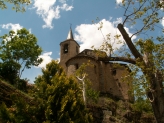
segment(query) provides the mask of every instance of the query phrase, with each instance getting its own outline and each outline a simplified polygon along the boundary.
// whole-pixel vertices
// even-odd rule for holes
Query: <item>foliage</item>
[[[36,83],[39,91],[37,92],[39,98],[43,98],[44,99],[43,102],[45,105],[45,118],[47,122],[55,122],[53,121],[60,122],[66,122],[64,121],[71,122],[79,123],[82,122],[89,122],[91,121],[91,117],[87,112],[85,108],[84,103],[82,99],[82,95],[78,84],[75,79],[71,77],[67,77],[56,61],[52,60],[49,64],[46,65],[46,69],[43,69],[43,75],[38,77],[36,80]]]
[[[137,29],[136,33],[134,33],[131,37],[142,32],[142,33],[147,30],[149,30],[154,31],[155,27],[155,24],[159,23],[162,18],[159,12],[163,7],[163,1],[157,0],[159,1],[149,0],[151,1],[141,0],[136,0],[138,1],[132,0],[128,0],[127,2],[124,0],[121,2],[123,3],[123,7],[125,7],[125,12],[124,14],[125,18],[123,24],[123,26],[125,22],[133,26],[140,21],[141,26],[137,27],[141,29]]]
[[[134,93],[138,96],[137,98],[143,103],[139,103],[136,105],[145,105],[141,99],[146,96],[151,103],[153,111],[158,123],[164,122],[164,114],[163,116],[164,108],[164,99],[163,101],[164,94],[163,90],[164,72],[164,64],[163,48],[164,44],[163,31],[164,31],[160,24],[163,18],[163,14],[162,12],[164,9],[164,1],[160,0],[122,0],[122,2],[119,6],[124,9],[124,19],[122,23],[118,24],[117,27],[121,34],[121,36],[124,40],[123,46],[121,46],[129,49],[120,48],[123,49],[120,54],[123,56],[116,55],[118,56],[113,59],[111,56],[107,58],[102,59],[107,61],[121,61],[125,62],[130,63],[130,67],[132,71],[131,74],[134,79]],[[130,36],[125,29],[125,26],[132,27],[135,31],[133,29],[133,34]],[[109,52],[111,48],[108,45],[108,40],[107,43],[102,45],[104,48],[109,47]],[[161,32],[156,35],[152,35],[155,33],[152,31]],[[136,40],[131,39],[135,36],[138,36]],[[118,43],[120,40],[120,35],[118,38]],[[100,26],[102,29],[102,24]],[[145,109],[142,107],[143,111]]]
[[[10,107],[6,107],[6,105],[2,103],[0,110],[0,121],[6,122],[21,123],[26,123],[27,121],[30,123],[37,123],[35,122],[44,123],[54,123],[52,122],[59,123],[63,122],[74,123],[88,123],[92,122],[92,116],[90,115],[85,107],[84,103],[82,99],[82,94],[79,88],[79,86],[75,79],[71,77],[67,77],[63,71],[62,73],[62,68],[60,67],[56,61],[52,60],[46,67],[43,74],[37,78],[36,79],[36,85],[34,86],[35,90],[33,95],[34,97],[33,101],[26,101],[22,98],[17,95],[13,94],[11,97],[14,104]],[[48,74],[49,76],[54,75],[48,79],[47,78]]]
[[[143,112],[152,113],[152,108],[150,103],[149,100],[141,98],[142,97],[139,97],[132,106],[132,108],[136,111]]]
[[[11,122],[11,118],[9,117],[11,117],[6,105],[4,104],[6,103],[2,103],[0,106],[0,122],[6,122],[4,123]]]
[[[9,122],[16,123],[26,123],[28,121],[30,123],[35,123],[37,121],[36,116],[37,116],[37,112],[39,111],[37,107],[32,105],[30,106],[23,98],[18,96],[19,95],[12,94],[11,96],[13,103],[14,104],[10,107],[8,108],[3,102],[0,106],[1,107],[0,110],[0,115],[1,119],[0,120],[3,122],[7,122],[11,123]]]
[[[130,0],[126,1],[122,0],[123,6],[121,7],[125,8],[125,10],[124,14],[125,18],[123,22],[123,25],[130,25],[137,29],[136,30],[129,38],[131,39],[134,35],[142,37],[134,41],[134,46],[136,47],[132,48],[137,50],[133,51],[131,46],[128,44],[126,39],[124,38],[126,44],[130,50],[132,52],[123,52],[125,53],[125,57],[130,58],[135,58],[136,64],[130,65],[128,66],[130,67],[132,71],[131,75],[133,76],[135,81],[133,83],[135,90],[135,92],[136,96],[140,96],[141,97],[147,95],[148,91],[150,91],[154,90],[152,86],[153,85],[152,80],[153,79],[151,74],[157,74],[158,70],[158,73],[163,74],[164,69],[164,61],[163,50],[164,42],[163,44],[164,39],[162,35],[157,35],[157,37],[147,36],[145,37],[147,38],[142,39],[143,36],[148,34],[155,30],[162,31],[162,28],[156,28],[160,26],[158,25],[162,19],[163,18],[162,14],[160,14],[164,6],[164,2],[159,0],[160,1],[156,1],[150,0],[151,1],[142,0],[138,0],[137,2],[133,0]],[[160,77],[163,75],[159,75]],[[137,26],[135,25],[138,24]]]
[[[63,69],[59,66],[57,62],[59,61],[52,60],[49,64],[46,65],[46,68],[42,68],[42,71],[43,75],[42,76],[38,76],[36,80],[35,81],[36,84],[40,83],[42,81],[46,82],[46,84],[51,84],[51,80],[53,76],[57,73],[61,74],[63,71]]]
[[[87,103],[90,103],[88,102],[93,103],[91,102],[96,103],[97,103],[97,102],[99,98],[99,92],[94,90],[91,88],[87,88],[86,92],[87,98]]]
[[[0,76],[8,81],[13,85],[15,84],[15,82],[17,75],[17,70],[19,67],[19,65],[18,64],[14,64],[16,63],[12,61],[10,62],[0,63]]]
[[[11,8],[17,12],[21,11],[22,12],[26,11],[25,10],[25,9],[24,5],[28,5],[32,2],[29,0],[1,0],[0,3],[0,8],[3,9],[7,9],[7,6],[8,4],[12,4],[15,5]]]
[[[88,78],[86,72],[86,68],[91,67],[93,67],[93,64],[90,63],[90,61],[86,62],[88,63],[83,63],[76,71],[75,75],[78,80],[81,91],[82,89],[83,95],[83,99],[85,103],[85,104],[91,102],[97,102],[99,97],[99,92],[92,89],[91,87],[91,85],[92,87],[91,82]]]
[[[42,59],[38,57],[41,54],[42,50],[37,44],[37,38],[27,30],[24,28],[17,31],[18,32],[10,31],[9,34],[5,34],[5,35],[0,37],[1,38],[0,51],[0,57],[1,61],[0,66],[1,66],[0,71],[0,75],[5,79],[11,81],[12,85],[14,82],[12,81],[18,81],[15,79],[19,79],[21,76],[25,68],[29,69],[32,65],[37,66],[42,62]]]

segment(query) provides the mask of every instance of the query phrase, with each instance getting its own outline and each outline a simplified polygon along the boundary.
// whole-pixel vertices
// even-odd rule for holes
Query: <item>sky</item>
[[[22,78],[27,78],[32,84],[36,77],[41,74],[41,68],[44,68],[46,64],[50,62],[52,59],[56,60],[60,60],[60,42],[66,40],[70,27],[70,23],[74,35],[74,39],[80,44],[80,51],[86,49],[90,49],[93,45],[98,48],[102,43],[107,34],[113,35],[120,34],[116,27],[117,27],[117,24],[121,23],[123,20],[124,9],[119,6],[122,0],[64,0],[31,0],[31,4],[26,7],[26,12],[20,13],[22,12],[16,12],[12,10],[10,6],[5,10],[0,10],[1,19],[0,20],[0,36],[1,36],[9,32],[10,29],[15,31],[22,28],[26,28],[28,30],[38,38],[38,44],[43,50],[42,54],[39,57],[43,58],[43,62],[37,67],[33,67],[30,69],[26,69],[23,73]],[[125,27],[130,36],[134,31],[129,27]],[[115,47],[120,48],[122,45],[113,42]],[[103,22],[103,27],[101,31],[99,30],[100,22]],[[162,27],[164,25],[164,19],[160,22]],[[135,35],[132,39],[136,39]]]

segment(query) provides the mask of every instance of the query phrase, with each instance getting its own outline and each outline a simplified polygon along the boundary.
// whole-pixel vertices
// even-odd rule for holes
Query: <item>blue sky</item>
[[[45,66],[49,62],[53,59],[59,59],[60,42],[64,41],[67,37],[68,32],[70,27],[70,22],[72,25],[72,29],[74,34],[75,40],[79,43],[81,47],[81,51],[86,48],[89,49],[93,46],[98,47],[102,44],[103,40],[103,35],[98,29],[100,20],[103,24],[103,28],[102,31],[104,35],[109,33],[113,36],[116,34],[120,34],[116,27],[118,23],[122,22],[123,18],[123,14],[124,10],[119,7],[121,0],[66,0],[32,0],[32,4],[26,7],[26,12],[22,13],[13,11],[10,7],[5,10],[0,10],[1,19],[0,20],[0,35],[3,35],[9,32],[9,30],[15,30],[23,28],[23,27],[27,29],[37,37],[39,46],[42,46],[43,52],[41,56],[44,60],[42,64],[38,67],[33,67],[28,70],[26,69],[23,74],[22,78],[26,78],[30,79],[30,82],[33,82],[35,77],[41,74],[41,68]],[[127,28],[126,29],[131,35],[134,31]],[[121,47],[121,44],[114,44],[114,47]],[[95,21],[98,16],[99,20]],[[164,21],[160,23],[164,25]],[[134,39],[136,38],[134,35]]]

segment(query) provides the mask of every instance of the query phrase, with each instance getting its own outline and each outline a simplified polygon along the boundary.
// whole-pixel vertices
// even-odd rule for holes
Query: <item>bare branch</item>
[[[141,7],[137,8],[139,9],[134,12],[128,15],[126,15],[127,10],[128,10],[130,4],[130,0],[124,14],[124,16],[126,16],[125,21],[124,19],[123,26],[128,18],[129,20],[129,17],[135,14],[140,11],[143,6],[146,2],[146,0],[145,0],[142,5],[139,6]]]
[[[129,37],[131,38],[135,35],[141,32],[146,28],[144,27],[148,27],[153,24],[154,24],[154,22],[150,22],[149,24],[150,19],[151,21],[152,16],[148,16],[148,20],[147,21],[142,28],[135,33],[131,35],[133,36]],[[152,15],[155,14],[156,11],[154,10]]]

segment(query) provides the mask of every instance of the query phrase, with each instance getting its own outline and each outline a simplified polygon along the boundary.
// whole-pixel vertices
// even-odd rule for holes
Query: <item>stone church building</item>
[[[64,69],[66,73],[68,76],[74,74],[74,73],[79,67],[81,65],[84,63],[87,63],[89,60],[93,67],[89,67],[86,69],[86,73],[88,74],[87,78],[91,81],[92,87],[95,90],[100,91],[100,93],[104,94],[108,94],[118,99],[124,100],[131,101],[132,99],[129,93],[130,85],[132,85],[128,83],[127,80],[125,81],[122,80],[123,77],[128,75],[129,71],[127,66],[124,64],[119,64],[119,68],[118,66],[117,68],[115,64],[110,62],[106,62],[98,60],[98,57],[94,51],[89,49],[86,49],[81,52],[80,51],[80,47],[78,43],[74,40],[73,34],[71,29],[70,29],[66,40],[60,43],[60,64]],[[130,78],[129,81],[131,81]]]

